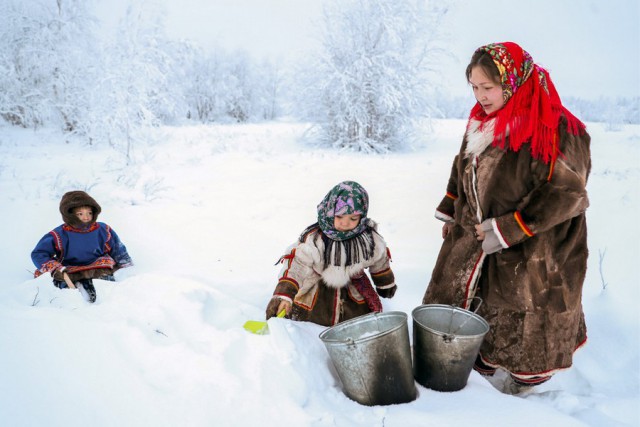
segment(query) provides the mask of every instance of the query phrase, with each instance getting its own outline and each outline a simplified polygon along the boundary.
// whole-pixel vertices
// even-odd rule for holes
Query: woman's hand
[[[475,235],[478,241],[483,241],[485,238],[485,233],[482,229],[482,224],[476,224],[475,227]]]
[[[449,233],[453,227],[453,223],[447,222],[446,221],[443,225],[442,232],[442,237],[444,240]]]

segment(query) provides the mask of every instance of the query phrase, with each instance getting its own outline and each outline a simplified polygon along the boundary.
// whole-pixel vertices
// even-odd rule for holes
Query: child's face
[[[74,210],[74,214],[83,224],[91,223],[93,219],[93,212],[91,208],[89,207],[79,207]]]
[[[361,214],[353,214],[351,215],[336,215],[334,218],[334,228],[341,232],[346,232],[352,230],[357,227],[359,223],[361,218]]]

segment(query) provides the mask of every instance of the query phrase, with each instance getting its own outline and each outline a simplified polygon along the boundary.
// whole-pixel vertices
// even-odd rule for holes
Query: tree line
[[[287,114],[314,124],[309,136],[326,145],[368,152],[384,152],[400,148],[410,140],[416,119],[427,117],[457,117],[465,115],[470,105],[438,91],[432,82],[437,76],[435,65],[445,53],[442,29],[448,10],[447,2],[424,0],[347,0],[327,2],[320,27],[321,48],[293,65],[268,59],[258,60],[241,51],[205,50],[191,42],[171,40],[166,36],[161,8],[145,6],[145,2],[131,1],[112,38],[100,37],[100,23],[86,0],[5,0],[0,7],[0,117],[9,124],[34,129],[51,125],[86,139],[89,144],[110,143],[128,153],[136,141],[144,137],[147,127],[190,121],[200,123],[237,123],[275,119]],[[638,123],[637,101],[616,105],[619,121]]]

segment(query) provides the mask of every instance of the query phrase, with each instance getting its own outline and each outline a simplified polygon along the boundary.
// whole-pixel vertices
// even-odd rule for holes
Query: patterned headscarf
[[[510,149],[517,152],[525,142],[530,142],[532,156],[547,163],[556,159],[559,153],[557,145],[557,130],[560,117],[565,116],[568,126],[568,132],[575,135],[584,132],[585,125],[563,106],[548,72],[534,62],[530,54],[514,42],[492,43],[476,49],[490,55],[500,74],[505,104],[499,111],[487,115],[478,102],[471,111],[470,118],[484,122],[495,117],[495,135],[493,145]],[[509,146],[505,147],[508,135]]]
[[[367,192],[361,185],[353,181],[345,181],[338,184],[330,190],[321,202],[317,205],[318,223],[323,233],[332,240],[341,241],[352,238],[360,234],[366,229],[368,221],[365,220],[367,214],[369,201]],[[334,217],[339,215],[361,215],[361,219],[358,225],[352,230],[344,232],[334,229]]]

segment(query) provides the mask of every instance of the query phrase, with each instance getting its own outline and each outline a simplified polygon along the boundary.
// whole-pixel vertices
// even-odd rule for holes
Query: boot
[[[96,292],[95,288],[92,282],[92,279],[82,279],[75,285],[81,285],[77,287],[81,287],[86,293],[86,298],[90,303],[94,303],[96,300],[97,295]]]
[[[533,393],[535,385],[529,385],[521,383],[517,381],[510,375],[508,375],[504,382],[502,393],[523,397],[529,394]]]

